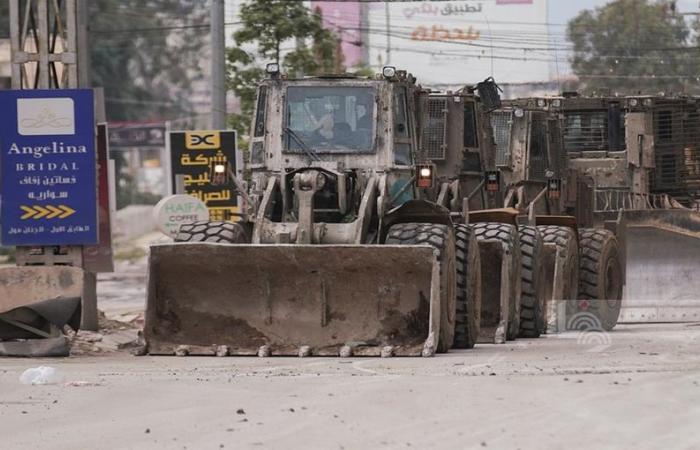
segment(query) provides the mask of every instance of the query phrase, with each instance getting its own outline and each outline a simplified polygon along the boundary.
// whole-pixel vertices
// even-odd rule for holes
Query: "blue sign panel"
[[[16,90],[0,91],[0,214],[1,242],[5,245],[69,245],[96,244],[98,240],[96,186],[96,160],[93,95],[91,89],[75,90]]]

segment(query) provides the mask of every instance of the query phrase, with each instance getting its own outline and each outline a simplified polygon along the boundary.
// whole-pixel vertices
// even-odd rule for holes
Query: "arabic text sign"
[[[215,165],[229,165],[233,172],[237,173],[236,162],[236,131],[186,131],[186,132],[170,132],[171,163],[173,176],[172,185],[176,186],[176,179],[178,175],[183,176],[185,193],[197,198],[203,202],[209,211],[211,220],[238,220],[239,209],[237,195],[231,184],[219,185],[212,183]]]
[[[1,240],[4,245],[72,245],[95,244],[98,240],[96,193],[96,161],[93,94],[91,90],[28,90],[0,91],[0,108],[3,112],[3,118],[0,122],[0,162],[2,207],[0,213],[2,232]]]
[[[478,82],[490,76],[501,82],[518,82],[545,81],[550,78],[549,30],[547,24],[547,0],[501,0],[497,1],[461,0],[447,1],[429,1],[370,3],[369,25],[370,33],[370,61],[394,66],[412,73],[426,86],[445,87],[444,85],[458,87]]]

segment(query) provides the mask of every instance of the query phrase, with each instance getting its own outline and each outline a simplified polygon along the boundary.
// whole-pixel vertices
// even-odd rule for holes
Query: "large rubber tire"
[[[500,241],[505,244],[508,250],[513,256],[512,260],[513,264],[511,268],[512,291],[510,295],[511,301],[509,305],[509,315],[506,337],[507,341],[516,339],[519,333],[521,282],[521,261],[519,237],[517,229],[514,225],[492,222],[484,222],[471,225],[474,233],[478,240],[495,240]]]
[[[546,331],[546,321],[545,317],[546,305],[546,274],[542,258],[544,254],[544,243],[541,235],[535,226],[520,226],[519,232],[522,268],[522,286],[520,320],[520,337],[531,338],[536,338]]]
[[[562,269],[563,277],[560,281],[563,285],[562,291],[563,293],[562,298],[551,298],[552,303],[549,307],[546,313],[558,310],[558,306],[556,302],[566,301],[566,310],[568,316],[570,310],[569,305],[577,299],[578,293],[579,261],[579,253],[576,234],[573,228],[563,226],[545,225],[537,227],[542,236],[545,245],[552,244],[555,246],[557,253],[561,252],[564,256],[564,265]],[[547,317],[548,327],[553,326],[555,332],[564,330],[558,328],[556,323],[553,323],[552,317]],[[556,280],[551,279],[546,282],[554,284]]]
[[[452,345],[454,340],[456,311],[456,274],[455,251],[455,237],[452,228],[446,225],[423,223],[403,223],[394,225],[389,229],[385,243],[389,245],[429,245],[436,249],[439,254],[438,259],[440,271],[440,330],[437,351],[441,353],[447,352]]]
[[[481,315],[481,270],[480,257],[477,239],[474,235],[470,226],[461,224],[455,226],[455,244],[457,285],[455,331],[453,348],[470,349],[474,347],[479,335]]]
[[[619,317],[623,286],[623,276],[617,239],[611,231],[603,229],[580,229],[579,234],[580,256],[579,287],[579,300],[576,305],[576,312],[589,312],[597,317],[603,330],[608,331],[612,330],[617,323]]]
[[[181,225],[175,238],[175,242],[201,242],[224,243],[232,243],[236,244],[247,243],[248,241],[245,231],[242,226],[237,223],[220,221],[199,221],[189,224],[185,224]]]

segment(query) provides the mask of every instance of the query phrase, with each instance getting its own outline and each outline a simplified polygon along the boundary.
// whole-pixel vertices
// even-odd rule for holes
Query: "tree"
[[[209,16],[208,0],[90,0],[89,5],[91,52],[91,75],[93,86],[104,86],[108,120],[113,121],[159,119],[174,119],[192,115],[192,82],[201,78],[201,59],[209,39]]]
[[[567,34],[573,45],[572,69],[584,85],[586,90],[626,93],[663,91],[678,92],[688,90],[690,80],[687,76],[695,71],[692,65],[696,48],[689,48],[689,28],[683,19],[668,2],[651,2],[647,0],[615,0],[600,8],[584,11],[569,22]],[[694,75],[691,82],[696,83]]]
[[[241,114],[231,114],[228,121],[240,136],[246,136],[254,108],[256,85],[264,76],[263,65],[268,62],[277,62],[286,72],[296,75],[302,74],[309,75],[343,71],[342,56],[339,51],[338,38],[330,31],[323,28],[321,16],[318,11],[312,12],[301,2],[294,2],[286,0],[251,0],[240,7],[241,28],[233,34],[237,47],[228,49],[227,58],[228,82],[230,88],[240,100]],[[283,52],[283,45],[289,41],[293,45],[297,44],[294,50]],[[311,41],[311,47],[307,46],[307,41]]]

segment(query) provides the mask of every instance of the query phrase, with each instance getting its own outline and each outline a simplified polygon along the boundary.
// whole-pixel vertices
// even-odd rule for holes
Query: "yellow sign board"
[[[185,145],[187,149],[196,150],[200,150],[217,149],[221,148],[220,131],[187,131],[185,134]]]

